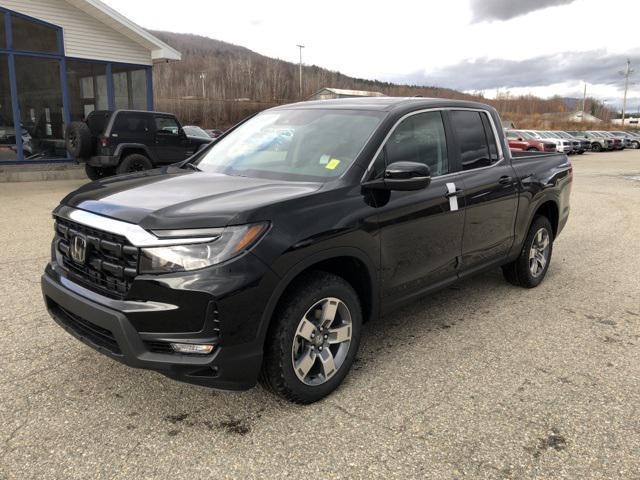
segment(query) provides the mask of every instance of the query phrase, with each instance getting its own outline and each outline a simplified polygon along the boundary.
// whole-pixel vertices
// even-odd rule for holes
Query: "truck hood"
[[[252,218],[262,207],[304,196],[319,190],[322,184],[303,182],[287,182],[276,180],[223,175],[168,167],[161,169],[110,178],[88,184],[73,192],[63,199],[62,204],[138,225],[150,229],[194,228],[221,227],[246,221],[270,220],[267,218]]]

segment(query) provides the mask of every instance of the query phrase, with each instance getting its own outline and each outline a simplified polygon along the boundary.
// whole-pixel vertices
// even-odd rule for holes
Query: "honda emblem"
[[[80,264],[84,264],[86,259],[86,238],[79,235],[77,235],[72,238],[70,249],[70,255],[73,261]]]

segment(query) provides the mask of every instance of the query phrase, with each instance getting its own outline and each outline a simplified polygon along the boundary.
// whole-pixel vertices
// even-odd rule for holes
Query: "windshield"
[[[530,140],[538,140],[532,133],[525,131],[523,131],[519,133],[521,134],[523,138]]]
[[[552,138],[563,138],[560,135],[554,132],[544,132],[547,137]]]
[[[195,126],[184,126],[183,129],[186,135],[191,136],[199,137],[208,139],[211,138],[204,130],[199,127]]]
[[[232,175],[295,181],[328,181],[338,177],[348,169],[380,123],[385,114],[381,112],[331,109],[292,109],[265,112],[254,117],[218,141],[202,158],[196,165],[203,171]]]
[[[562,138],[569,139],[573,139],[573,137],[569,134],[565,132],[561,131],[555,133],[559,136]]]

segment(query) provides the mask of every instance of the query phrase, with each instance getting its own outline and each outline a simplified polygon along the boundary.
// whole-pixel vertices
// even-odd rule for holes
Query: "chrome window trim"
[[[400,123],[401,123],[407,118],[411,116],[423,113],[439,111],[474,111],[484,113],[488,117],[495,139],[498,151],[498,161],[491,165],[486,167],[482,167],[470,170],[462,170],[434,177],[432,178],[444,178],[458,175],[462,173],[492,168],[502,163],[505,159],[502,142],[500,141],[494,121],[488,110],[480,108],[462,107],[435,107],[433,108],[421,109],[407,113],[397,120],[383,140],[381,144],[374,154],[372,159],[364,173],[361,179],[361,183],[365,181],[371,170],[373,165],[390,137],[394,132]],[[446,128],[445,133],[446,136]]]
[[[218,236],[200,237],[159,238],[138,225],[95,214],[94,213],[69,207],[64,207],[55,215],[86,226],[92,228],[125,237],[134,247],[149,247],[178,245],[204,243],[215,240]]]

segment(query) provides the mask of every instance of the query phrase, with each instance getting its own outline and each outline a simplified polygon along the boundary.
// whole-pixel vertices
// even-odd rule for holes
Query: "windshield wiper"
[[[194,164],[190,162],[188,162],[181,166],[181,168],[187,168],[196,171],[202,171],[201,169]]]

